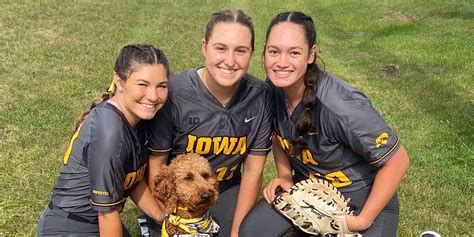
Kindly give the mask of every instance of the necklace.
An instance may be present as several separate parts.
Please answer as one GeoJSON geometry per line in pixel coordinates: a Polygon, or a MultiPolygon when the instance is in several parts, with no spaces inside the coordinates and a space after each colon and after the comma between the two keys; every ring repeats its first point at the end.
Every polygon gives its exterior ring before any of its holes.
{"type": "Polygon", "coordinates": [[[290,106],[288,102],[288,100],[285,94],[284,97],[284,98],[287,111],[288,115],[291,116],[294,110],[294,108],[290,108],[290,106]]]}
{"type": "Polygon", "coordinates": [[[226,106],[229,102],[231,98],[231,97],[223,99],[218,96],[214,94],[207,84],[206,80],[207,80],[206,74],[205,73],[206,69],[205,67],[197,70],[198,74],[201,79],[201,80],[208,90],[221,105],[222,107],[226,107],[226,106]]]}

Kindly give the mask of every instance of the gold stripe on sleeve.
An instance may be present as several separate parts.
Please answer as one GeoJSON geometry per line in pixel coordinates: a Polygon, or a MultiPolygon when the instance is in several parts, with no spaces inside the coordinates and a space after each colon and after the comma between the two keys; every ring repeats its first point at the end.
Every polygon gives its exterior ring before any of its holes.
{"type": "Polygon", "coordinates": [[[369,164],[375,164],[381,161],[382,160],[387,156],[397,147],[399,143],[399,140],[398,137],[396,142],[392,148],[380,158],[372,162],[369,162],[369,164]]]}
{"type": "Polygon", "coordinates": [[[166,149],[161,150],[163,149],[153,149],[148,147],[149,150],[156,153],[161,153],[168,152],[172,150],[172,148],[166,149]]]}
{"type": "Polygon", "coordinates": [[[121,198],[123,199],[119,201],[114,203],[105,203],[107,204],[96,203],[91,200],[89,201],[94,205],[104,207],[112,206],[117,205],[121,203],[125,202],[126,199],[125,198],[121,198]]]}
{"type": "Polygon", "coordinates": [[[252,148],[249,150],[254,151],[267,151],[271,149],[271,145],[269,148],[252,148]]]}

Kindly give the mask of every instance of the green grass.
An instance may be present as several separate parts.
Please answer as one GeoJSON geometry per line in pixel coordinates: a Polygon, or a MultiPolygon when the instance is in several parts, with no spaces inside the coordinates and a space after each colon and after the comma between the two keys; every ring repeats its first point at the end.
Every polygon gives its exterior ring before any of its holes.
{"type": "MultiPolygon", "coordinates": [[[[325,69],[363,90],[401,139],[411,157],[411,167],[399,190],[401,206],[399,236],[414,236],[427,229],[438,231],[448,236],[472,235],[473,224],[474,110],[474,7],[472,1],[374,1],[283,1],[271,2],[261,1],[123,1],[4,1],[0,3],[0,76],[0,187],[4,196],[0,202],[0,236],[21,235],[34,235],[38,219],[48,202],[75,119],[87,108],[92,98],[100,95],[107,87],[111,78],[113,62],[120,48],[127,43],[150,43],[161,47],[167,54],[174,72],[201,65],[200,44],[206,22],[212,11],[225,8],[241,8],[253,18],[256,30],[256,49],[249,72],[263,79],[262,48],[267,24],[276,13],[285,10],[301,10],[313,16],[318,30],[320,57],[324,62],[325,69]],[[388,65],[398,69],[391,74],[386,71],[388,65]]],[[[124,222],[134,234],[138,233],[135,217],[138,211],[130,201],[123,214],[124,222]]],[[[270,158],[265,173],[265,183],[276,174],[273,162],[270,158]]]]}

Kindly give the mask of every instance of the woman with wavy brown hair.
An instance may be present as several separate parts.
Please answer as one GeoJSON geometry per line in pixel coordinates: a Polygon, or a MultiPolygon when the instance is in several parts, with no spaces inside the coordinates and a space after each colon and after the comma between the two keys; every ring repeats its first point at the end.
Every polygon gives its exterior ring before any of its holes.
{"type": "Polygon", "coordinates": [[[130,196],[133,201],[146,213],[157,221],[161,221],[165,218],[165,214],[153,197],[147,186],[144,176],[148,161],[148,152],[144,145],[144,138],[136,132],[136,126],[142,120],[151,119],[161,109],[167,98],[168,92],[167,88],[169,72],[168,62],[162,51],[150,45],[135,44],[123,47],[115,63],[113,81],[109,91],[103,95],[101,99],[94,100],[90,109],[83,113],[77,122],[76,128],[64,157],[63,164],[57,182],[54,187],[51,201],[41,217],[37,231],[37,236],[115,236],[130,235],[121,223],[120,214],[125,204],[126,198],[130,196]]]}

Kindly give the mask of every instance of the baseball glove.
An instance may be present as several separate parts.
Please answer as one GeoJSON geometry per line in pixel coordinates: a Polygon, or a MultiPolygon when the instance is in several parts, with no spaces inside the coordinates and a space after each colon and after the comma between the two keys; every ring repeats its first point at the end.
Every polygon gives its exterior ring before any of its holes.
{"type": "Polygon", "coordinates": [[[307,179],[295,184],[286,192],[277,197],[273,203],[276,209],[288,218],[303,231],[310,234],[335,234],[349,236],[360,236],[359,234],[351,232],[348,229],[345,217],[346,214],[353,215],[348,205],[350,199],[345,199],[343,195],[329,182],[323,179],[307,179]]]}

